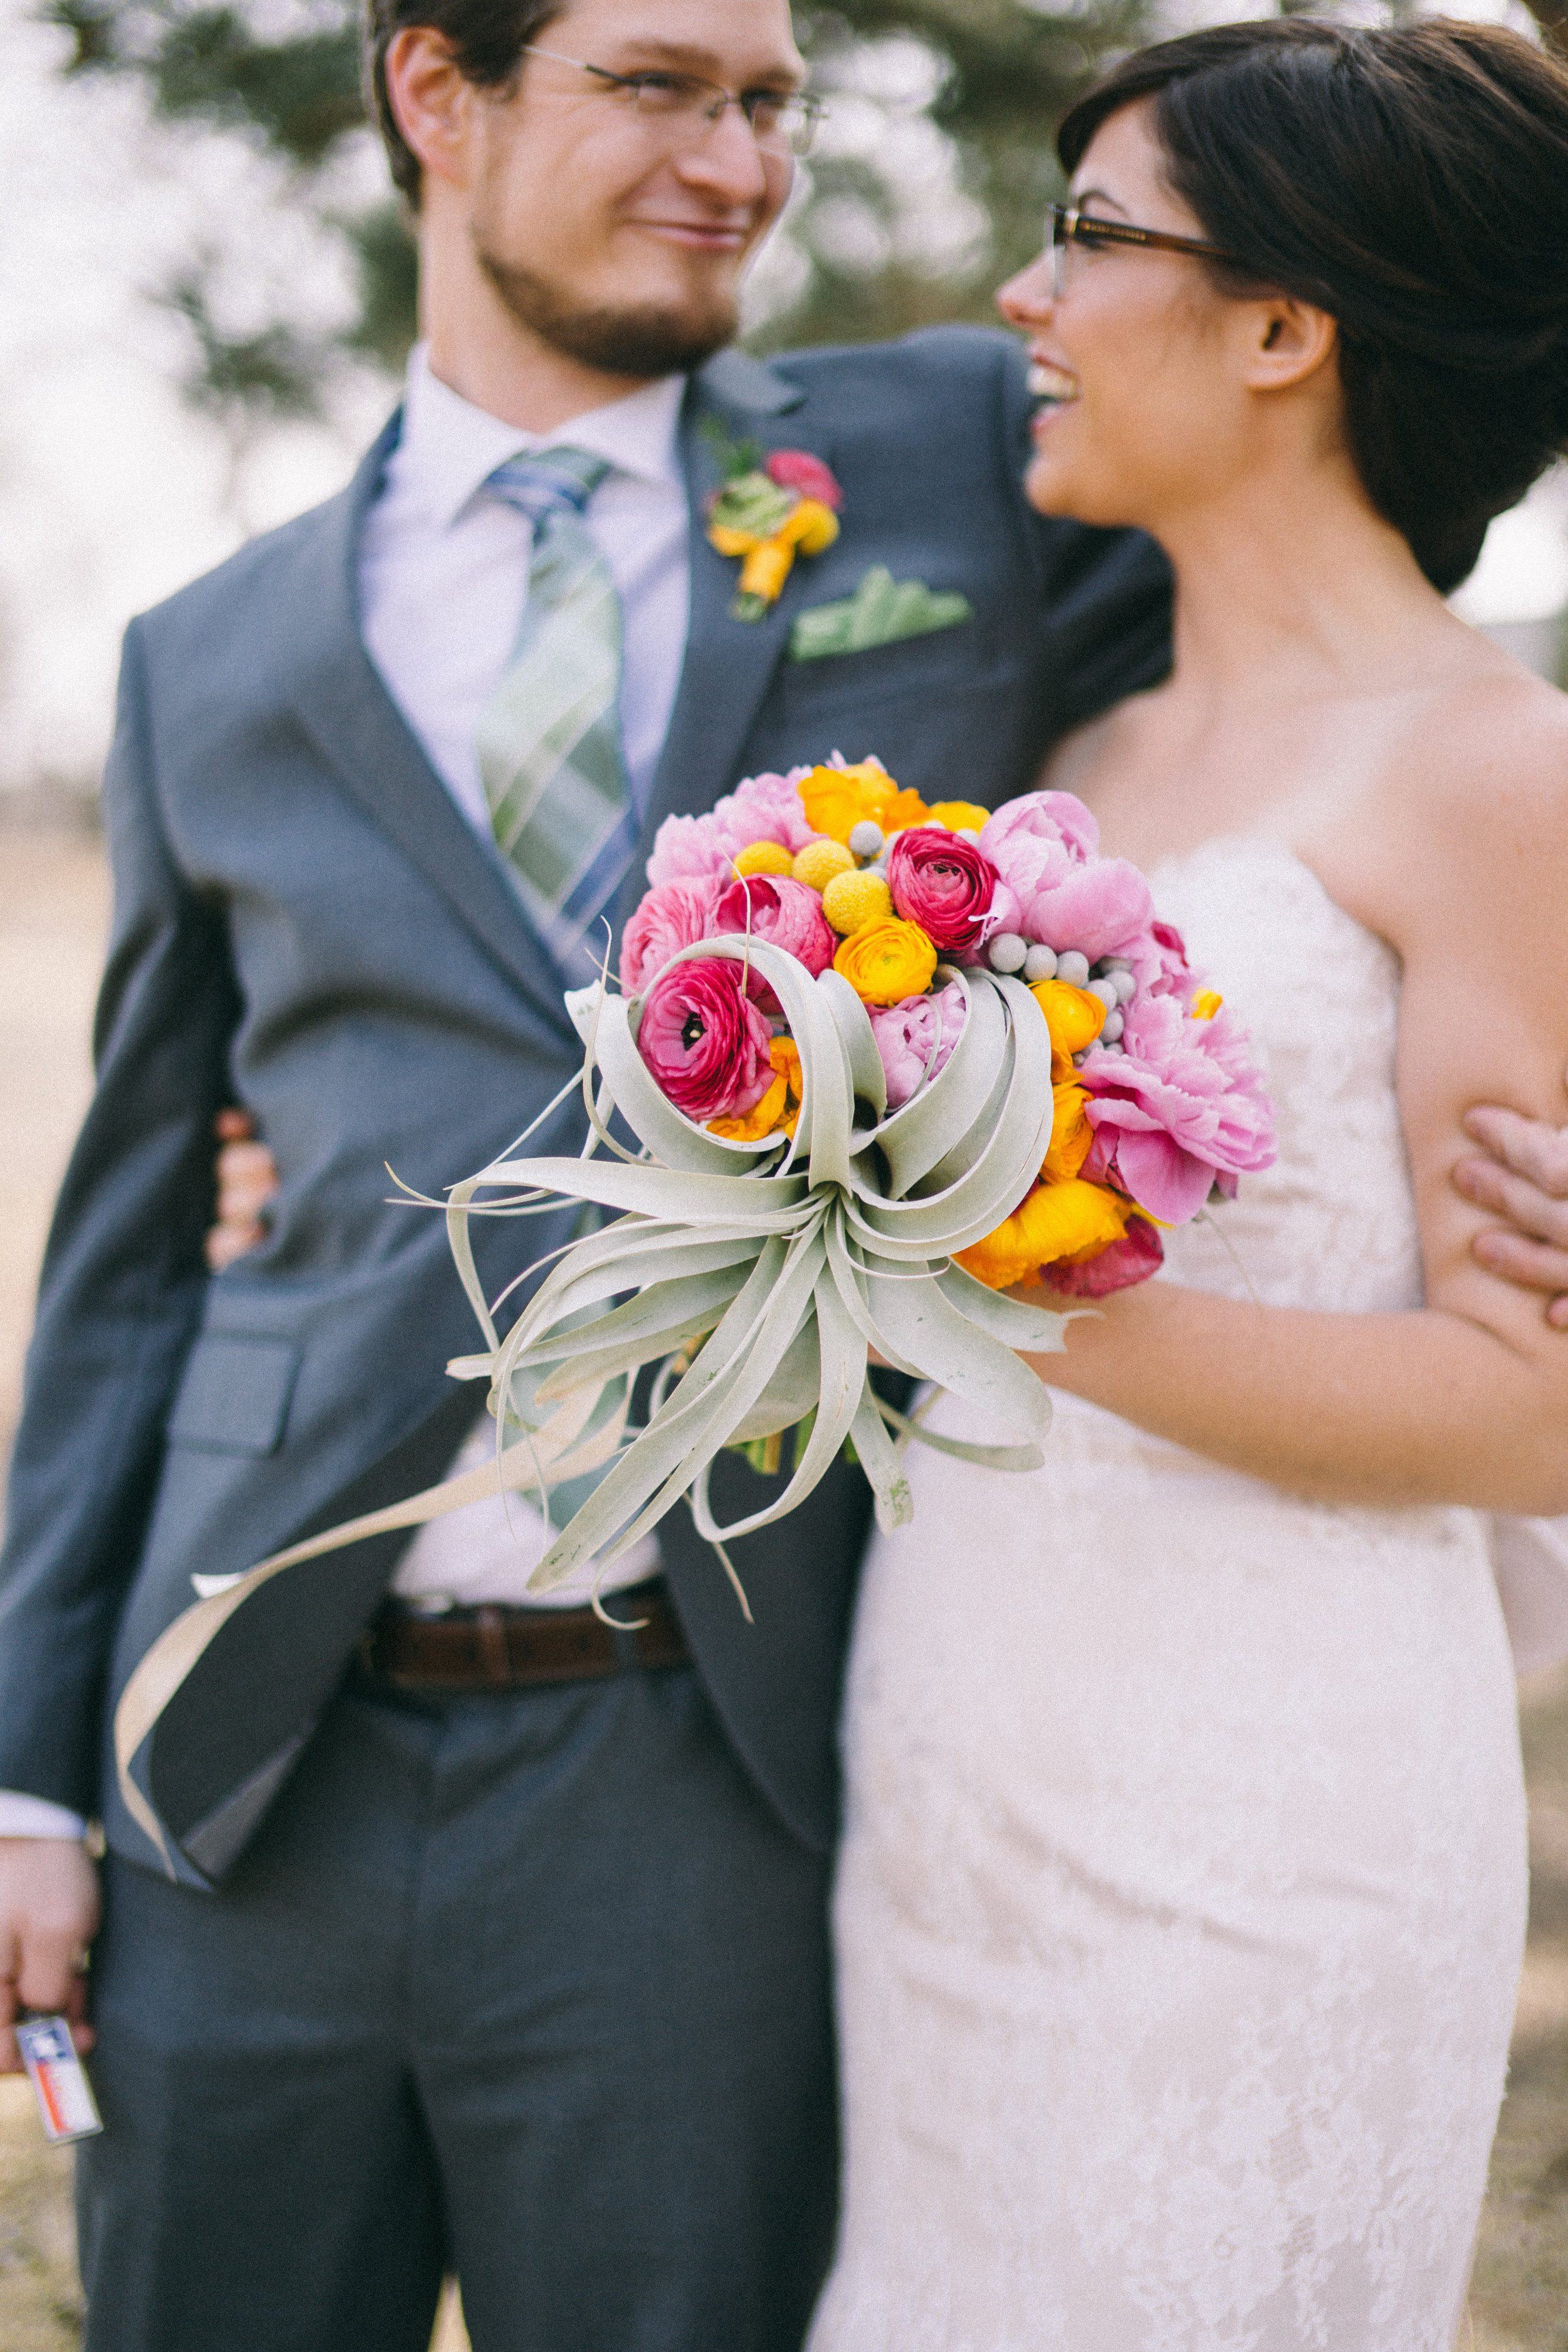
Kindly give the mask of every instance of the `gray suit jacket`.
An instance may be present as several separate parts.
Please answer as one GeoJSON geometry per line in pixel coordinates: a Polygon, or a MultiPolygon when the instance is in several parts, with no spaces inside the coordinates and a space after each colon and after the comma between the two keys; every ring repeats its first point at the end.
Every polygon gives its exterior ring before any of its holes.
{"type": "MultiPolygon", "coordinates": [[[[355,614],[357,541],[397,420],[339,499],[270,534],[131,626],[105,802],[117,909],[96,1034],[99,1087],[67,1176],[49,1244],[12,1483],[0,1607],[0,1782],[104,1816],[112,1844],[140,1862],[157,1858],[116,1797],[104,1748],[107,1712],[145,1648],[193,1600],[192,1574],[239,1570],[303,1533],[438,1477],[476,1409],[443,1367],[476,1339],[437,1215],[392,1204],[383,1161],[427,1193],[486,1163],[564,1083],[580,1058],[554,973],[496,859],[461,817],[367,660],[355,614]],[[251,1108],[283,1171],[267,1244],[216,1279],[203,1271],[215,1109],[235,1098],[251,1108]]],[[[684,416],[692,504],[692,614],[684,672],[645,824],[706,807],[742,773],[870,750],[926,795],[996,802],[1028,787],[1047,744],[1073,722],[1162,673],[1168,658],[1168,577],[1147,541],[1039,520],[1019,496],[1028,403],[1018,350],[1003,336],[950,329],[885,346],[800,354],[768,369],[728,352],[692,381],[684,416]],[[700,499],[717,476],[699,424],[711,415],[731,434],[826,457],[846,492],[841,540],[799,565],[766,622],[729,619],[735,568],[705,543],[700,499]],[[974,617],[936,634],[806,664],[787,658],[798,612],[850,593],[873,564],[968,597],[974,617]]],[[[682,1512],[665,1521],[664,1563],[700,1669],[728,1735],[766,1795],[801,1838],[825,1845],[836,1822],[834,1732],[844,1640],[868,1510],[863,1481],[841,1469],[798,1518],[740,1547],[755,1630],[682,1512]]],[[[136,1763],[192,1884],[222,1876],[308,1736],[392,1570],[401,1544],[385,1538],[278,1579],[215,1642],[136,1763]]],[[[480,1268],[497,1289],[519,1262],[517,1226],[480,1225],[480,1268]]],[[[574,1150],[580,1112],[569,1105],[535,1148],[574,1150]]],[[[534,1224],[530,1255],[565,1236],[534,1224]]]]}

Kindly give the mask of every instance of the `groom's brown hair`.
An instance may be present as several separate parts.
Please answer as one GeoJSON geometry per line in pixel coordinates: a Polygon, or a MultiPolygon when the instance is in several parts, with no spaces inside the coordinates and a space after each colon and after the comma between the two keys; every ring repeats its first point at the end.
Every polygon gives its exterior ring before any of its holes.
{"type": "Polygon", "coordinates": [[[504,89],[516,76],[524,49],[569,5],[569,0],[368,0],[363,35],[363,63],[368,105],[381,131],[393,181],[415,210],[421,202],[421,163],[403,138],[389,102],[385,56],[399,31],[428,26],[450,42],[457,66],[465,79],[484,89],[504,89]]]}

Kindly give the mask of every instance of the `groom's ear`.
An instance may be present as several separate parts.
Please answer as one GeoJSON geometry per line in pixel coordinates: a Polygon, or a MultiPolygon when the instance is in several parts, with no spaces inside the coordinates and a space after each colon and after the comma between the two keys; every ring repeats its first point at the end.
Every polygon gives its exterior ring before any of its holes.
{"type": "Polygon", "coordinates": [[[1280,294],[1239,304],[1236,322],[1241,341],[1241,380],[1248,389],[1266,393],[1287,390],[1321,373],[1333,359],[1338,347],[1338,324],[1329,311],[1280,294]]]}

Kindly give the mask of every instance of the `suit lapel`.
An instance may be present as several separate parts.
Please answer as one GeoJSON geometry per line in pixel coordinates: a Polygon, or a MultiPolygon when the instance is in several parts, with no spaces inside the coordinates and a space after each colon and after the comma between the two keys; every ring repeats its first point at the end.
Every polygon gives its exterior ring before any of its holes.
{"type": "Polygon", "coordinates": [[[827,459],[829,453],[815,437],[808,421],[795,416],[806,395],[770,369],[728,350],[693,378],[682,417],[683,453],[690,507],[690,611],[685,654],[671,722],[644,814],[639,859],[622,898],[622,916],[643,888],[642,865],[658,826],[667,815],[705,812],[739,779],[738,761],[756,713],[785,654],[794,614],[809,597],[810,560],[797,562],[779,599],[763,621],[745,624],[729,617],[738,566],[708,546],[704,502],[719,479],[718,467],[700,431],[705,418],[714,417],[733,439],[757,438],[768,447],[802,446],[827,459]]]}
{"type": "Polygon", "coordinates": [[[565,1023],[559,984],[549,956],[531,930],[502,871],[460,813],[388,692],[364,648],[359,626],[358,552],[362,523],[398,434],[401,418],[394,416],[364,459],[347,490],[323,511],[294,607],[283,665],[294,707],[337,777],[375,823],[429,879],[494,958],[554,1025],[565,1023]]]}

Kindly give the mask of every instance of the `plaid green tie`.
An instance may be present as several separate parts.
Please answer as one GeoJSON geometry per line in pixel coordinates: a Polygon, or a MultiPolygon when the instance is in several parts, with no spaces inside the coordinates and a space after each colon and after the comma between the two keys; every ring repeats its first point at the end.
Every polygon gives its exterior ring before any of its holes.
{"type": "Polygon", "coordinates": [[[510,458],[491,474],[484,488],[529,517],[534,531],[526,607],[507,668],[478,721],[475,748],[495,834],[529,919],[559,961],[570,965],[586,929],[612,898],[636,851],[637,825],[627,782],[620,731],[622,612],[612,578],[581,517],[588,499],[611,468],[608,461],[574,448],[553,448],[510,458]]]}

